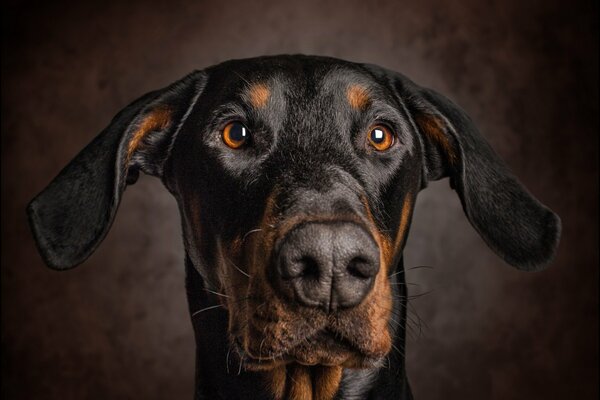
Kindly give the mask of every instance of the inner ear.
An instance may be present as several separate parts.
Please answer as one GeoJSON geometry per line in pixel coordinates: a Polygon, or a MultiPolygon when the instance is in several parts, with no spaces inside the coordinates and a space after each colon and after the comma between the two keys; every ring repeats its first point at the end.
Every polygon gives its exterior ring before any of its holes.
{"type": "Polygon", "coordinates": [[[450,137],[444,128],[445,124],[441,117],[431,114],[416,114],[415,120],[420,130],[439,147],[449,164],[453,165],[456,164],[457,158],[456,152],[454,146],[451,142],[450,137]]]}
{"type": "Polygon", "coordinates": [[[172,113],[170,109],[164,106],[158,106],[143,117],[137,128],[134,132],[129,142],[127,150],[127,161],[129,161],[135,152],[141,148],[144,144],[143,140],[151,131],[160,130],[167,128],[171,121],[171,115],[172,113]]]}
{"type": "Polygon", "coordinates": [[[460,149],[454,138],[447,130],[447,123],[442,116],[424,112],[416,112],[414,115],[414,120],[418,129],[424,136],[425,156],[426,160],[425,165],[427,180],[437,180],[450,175],[449,171],[456,171],[458,165],[460,149]]]}
{"type": "Polygon", "coordinates": [[[173,113],[169,107],[160,104],[140,117],[139,122],[135,125],[126,149],[124,164],[127,171],[127,183],[130,184],[134,183],[139,175],[140,169],[147,174],[155,176],[161,176],[163,172],[163,166],[168,154],[168,147],[171,141],[169,136],[163,133],[171,129],[173,113]]]}

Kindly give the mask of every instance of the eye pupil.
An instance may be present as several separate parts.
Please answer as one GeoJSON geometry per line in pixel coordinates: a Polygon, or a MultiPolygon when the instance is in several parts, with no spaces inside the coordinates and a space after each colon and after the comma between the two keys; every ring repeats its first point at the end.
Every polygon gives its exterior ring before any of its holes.
{"type": "Polygon", "coordinates": [[[233,123],[229,134],[231,140],[236,141],[244,141],[247,137],[247,130],[245,126],[240,123],[233,123]]]}
{"type": "Polygon", "coordinates": [[[376,128],[371,131],[371,140],[376,143],[381,143],[384,141],[385,137],[385,133],[382,129],[376,128]]]}

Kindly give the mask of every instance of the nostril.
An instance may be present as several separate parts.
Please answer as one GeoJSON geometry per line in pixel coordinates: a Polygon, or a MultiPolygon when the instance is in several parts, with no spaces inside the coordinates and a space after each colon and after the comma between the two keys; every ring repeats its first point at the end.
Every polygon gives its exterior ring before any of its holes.
{"type": "Polygon", "coordinates": [[[320,271],[318,262],[313,257],[309,256],[302,256],[297,262],[299,272],[298,276],[306,280],[310,279],[313,280],[318,280],[320,276],[320,271]]]}
{"type": "Polygon", "coordinates": [[[373,263],[361,256],[358,256],[351,259],[346,268],[348,274],[356,278],[365,280],[371,278],[374,274],[374,270],[373,263]]]}

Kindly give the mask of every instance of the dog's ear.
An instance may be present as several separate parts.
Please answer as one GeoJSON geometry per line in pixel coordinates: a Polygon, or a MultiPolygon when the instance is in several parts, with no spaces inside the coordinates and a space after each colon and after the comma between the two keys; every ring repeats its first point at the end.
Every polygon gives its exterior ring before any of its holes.
{"type": "Polygon", "coordinates": [[[163,167],[173,141],[199,96],[205,81],[205,73],[197,71],[163,89],[148,93],[130,104],[115,116],[109,125],[66,166],[43,191],[32,200],[27,209],[31,228],[44,261],[53,269],[67,269],[82,263],[95,250],[106,235],[114,218],[125,186],[136,181],[140,170],[151,175],[162,177],[163,167]]]}
{"type": "Polygon", "coordinates": [[[561,224],[559,217],[533,197],[520,183],[486,141],[467,114],[462,109],[447,98],[432,90],[420,87],[402,75],[388,71],[400,101],[413,120],[424,146],[424,175],[426,181],[449,177],[451,185],[458,193],[465,213],[471,223],[490,248],[510,264],[522,270],[539,270],[553,260],[560,236],[561,224]]]}

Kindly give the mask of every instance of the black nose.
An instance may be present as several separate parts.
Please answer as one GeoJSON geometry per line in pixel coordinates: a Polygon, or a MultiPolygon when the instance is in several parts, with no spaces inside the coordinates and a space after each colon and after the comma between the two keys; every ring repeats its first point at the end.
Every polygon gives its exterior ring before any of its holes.
{"type": "Polygon", "coordinates": [[[371,235],[359,225],[352,223],[306,223],[292,230],[284,239],[279,249],[276,267],[276,278],[279,288],[288,296],[306,306],[321,307],[329,312],[341,308],[351,307],[360,303],[370,291],[379,268],[379,249],[371,235]]]}

